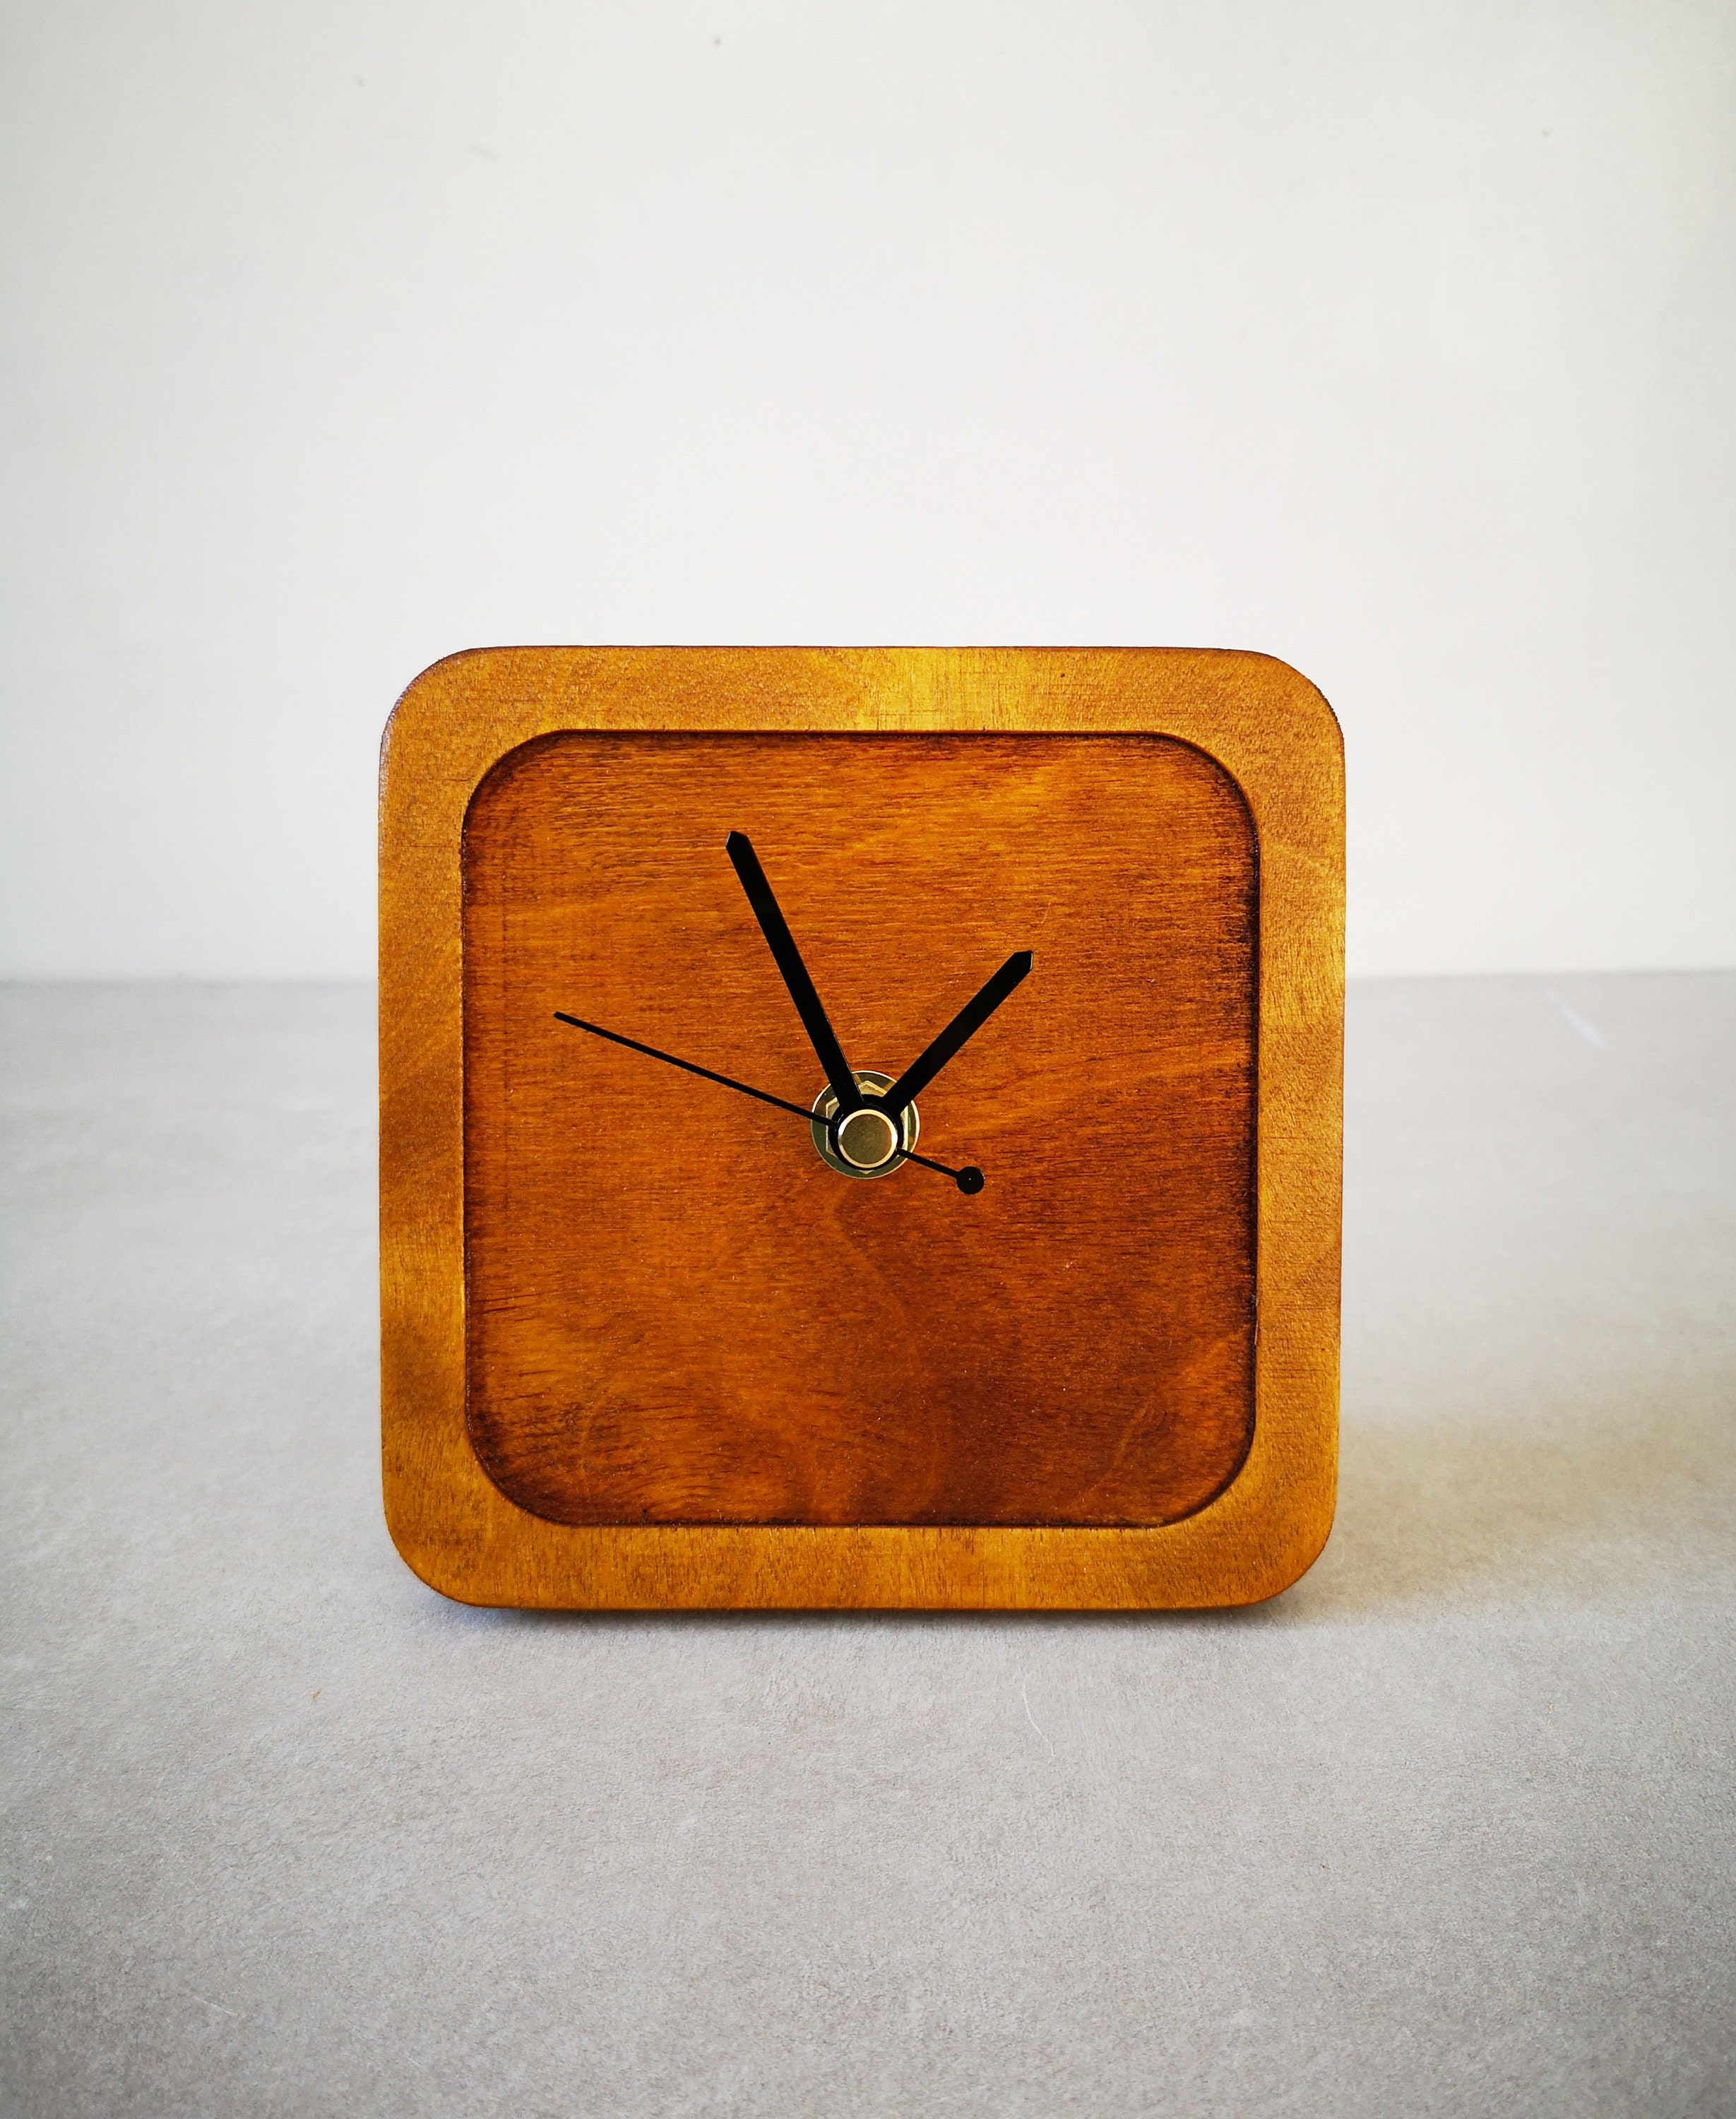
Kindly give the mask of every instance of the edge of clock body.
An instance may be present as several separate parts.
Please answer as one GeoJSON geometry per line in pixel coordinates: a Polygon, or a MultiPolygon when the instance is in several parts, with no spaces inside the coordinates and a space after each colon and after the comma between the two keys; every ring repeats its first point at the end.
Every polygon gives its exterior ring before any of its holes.
{"type": "Polygon", "coordinates": [[[1185,1608],[1257,1602],[1299,1579],[1326,1543],[1336,1501],[1343,1013],[1344,785],[1341,737],[1322,694],[1290,667],[1267,656],[1214,650],[493,649],[451,656],[419,676],[396,705],[382,742],[381,791],[381,1097],[382,1449],[387,1527],[405,1563],[440,1593],[475,1604],[535,1608],[1185,1608]],[[518,1508],[487,1477],[465,1427],[461,858],[464,819],[472,793],[501,757],[539,736],[594,731],[1150,734],[1192,744],[1237,781],[1253,816],[1259,869],[1255,1403],[1253,1438],[1237,1476],[1196,1514],[1150,1528],[558,1524],[518,1508]]]}

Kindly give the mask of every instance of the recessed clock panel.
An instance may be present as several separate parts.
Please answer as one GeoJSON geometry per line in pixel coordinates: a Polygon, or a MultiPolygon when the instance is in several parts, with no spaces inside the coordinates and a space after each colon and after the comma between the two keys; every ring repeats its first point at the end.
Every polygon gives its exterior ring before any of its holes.
{"type": "Polygon", "coordinates": [[[465,1422],[471,1448],[501,1495],[537,1519],[571,1526],[1158,1526],[1189,1518],[1234,1480],[1254,1435],[1259,865],[1249,804],[1231,774],[1198,747],[1152,734],[647,732],[557,732],[509,750],[480,781],[465,815],[461,860],[465,1422]]]}

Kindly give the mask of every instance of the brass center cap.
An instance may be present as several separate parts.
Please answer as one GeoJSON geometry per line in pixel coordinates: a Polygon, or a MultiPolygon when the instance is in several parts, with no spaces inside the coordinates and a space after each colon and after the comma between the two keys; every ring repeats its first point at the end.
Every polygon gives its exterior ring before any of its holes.
{"type": "Polygon", "coordinates": [[[840,1153],[857,1169],[871,1170],[887,1161],[898,1145],[897,1132],[891,1118],[881,1111],[863,1108],[849,1115],[837,1129],[837,1144],[840,1153]]]}
{"type": "Polygon", "coordinates": [[[880,1179],[898,1170],[919,1139],[919,1118],[914,1101],[895,1117],[877,1108],[877,1101],[893,1083],[891,1077],[877,1070],[857,1069],[854,1079],[867,1101],[832,1129],[838,1101],[830,1087],[822,1089],[812,1106],[811,1127],[813,1145],[822,1161],[837,1173],[856,1179],[880,1179]]]}

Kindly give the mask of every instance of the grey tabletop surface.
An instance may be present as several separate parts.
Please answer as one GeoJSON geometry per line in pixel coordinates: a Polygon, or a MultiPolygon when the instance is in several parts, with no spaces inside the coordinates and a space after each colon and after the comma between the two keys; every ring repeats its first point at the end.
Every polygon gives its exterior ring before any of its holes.
{"type": "Polygon", "coordinates": [[[393,1553],[379,1507],[372,993],[359,987],[16,986],[3,992],[3,1894],[0,2108],[9,2113],[744,2113],[1729,2114],[1736,2101],[1736,974],[1364,983],[1349,1001],[1342,1482],[1336,1530],[1313,1571],[1267,1607],[1189,1616],[555,1616],[465,1610],[424,1588],[393,1553]]]}

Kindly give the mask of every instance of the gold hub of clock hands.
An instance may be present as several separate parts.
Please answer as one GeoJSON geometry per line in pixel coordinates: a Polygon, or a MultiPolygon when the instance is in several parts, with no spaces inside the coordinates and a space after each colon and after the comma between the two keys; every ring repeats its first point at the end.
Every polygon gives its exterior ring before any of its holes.
{"type": "Polygon", "coordinates": [[[863,1110],[852,1115],[839,1126],[838,1148],[844,1159],[855,1167],[868,1172],[885,1166],[900,1143],[897,1129],[885,1115],[863,1110]]]}
{"type": "Polygon", "coordinates": [[[837,1132],[837,1151],[853,1170],[880,1170],[892,1161],[892,1149],[899,1146],[899,1131],[883,1111],[853,1111],[837,1132]]]}
{"type": "Polygon", "coordinates": [[[1031,971],[1031,953],[1016,952],[899,1078],[850,1069],[749,840],[741,832],[731,832],[724,846],[829,1084],[809,1110],[559,1010],[555,1018],[572,1027],[809,1120],[815,1148],[829,1167],[854,1178],[884,1176],[909,1162],[951,1177],[961,1192],[974,1195],[984,1187],[984,1173],[972,1165],[956,1170],[914,1152],[919,1125],[914,1100],[1031,971]]]}
{"type": "Polygon", "coordinates": [[[919,1119],[914,1103],[909,1104],[896,1120],[874,1105],[892,1085],[891,1078],[880,1072],[856,1070],[854,1078],[867,1101],[837,1122],[837,1097],[828,1085],[814,1101],[811,1132],[815,1148],[829,1167],[854,1177],[877,1177],[888,1174],[909,1158],[905,1152],[914,1147],[919,1131],[919,1119]]]}

